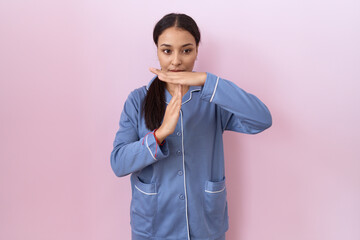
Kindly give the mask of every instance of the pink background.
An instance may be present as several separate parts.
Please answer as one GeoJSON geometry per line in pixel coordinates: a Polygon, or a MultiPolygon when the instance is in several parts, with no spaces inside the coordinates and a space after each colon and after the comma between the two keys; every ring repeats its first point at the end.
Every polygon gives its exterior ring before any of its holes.
{"type": "Polygon", "coordinates": [[[319,240],[360,240],[360,130],[359,126],[360,118],[360,2],[353,0],[286,0],[268,1],[264,0],[226,1],[173,1],[47,0],[29,1],[1,0],[0,5],[0,107],[0,239],[13,240],[130,239],[129,211],[130,197],[129,177],[117,178],[110,168],[110,154],[123,104],[130,91],[148,83],[152,76],[147,67],[158,67],[156,49],[152,41],[152,27],[164,14],[175,11],[187,13],[197,21],[203,37],[195,70],[211,72],[234,82],[244,89],[258,96],[270,108],[273,118],[273,126],[262,134],[252,136],[230,132],[225,133],[226,169],[228,185],[230,228],[227,234],[227,240],[319,240]]]}

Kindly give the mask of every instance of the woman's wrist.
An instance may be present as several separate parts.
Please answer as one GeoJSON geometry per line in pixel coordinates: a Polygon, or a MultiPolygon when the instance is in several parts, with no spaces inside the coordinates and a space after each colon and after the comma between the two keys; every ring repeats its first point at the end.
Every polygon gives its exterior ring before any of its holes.
{"type": "Polygon", "coordinates": [[[160,145],[162,144],[165,139],[168,135],[166,135],[166,134],[161,127],[158,129],[156,129],[155,133],[154,131],[155,139],[159,142],[156,142],[160,145]]]}
{"type": "Polygon", "coordinates": [[[198,81],[202,87],[204,84],[205,84],[207,76],[207,73],[205,72],[198,72],[198,81]]]}

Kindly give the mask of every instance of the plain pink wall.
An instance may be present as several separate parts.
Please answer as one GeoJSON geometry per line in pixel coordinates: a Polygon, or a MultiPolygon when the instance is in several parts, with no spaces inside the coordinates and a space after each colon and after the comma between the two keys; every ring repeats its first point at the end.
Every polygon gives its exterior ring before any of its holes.
{"type": "Polygon", "coordinates": [[[13,240],[130,239],[129,211],[130,203],[130,188],[129,177],[117,178],[110,168],[110,154],[123,104],[130,91],[147,83],[152,76],[147,67],[158,66],[155,47],[152,41],[152,29],[157,20],[170,11],[189,13],[198,23],[203,37],[195,70],[211,72],[232,81],[262,99],[273,113],[273,126],[262,134],[252,136],[229,132],[225,133],[226,169],[228,184],[230,227],[227,240],[319,240],[360,240],[360,138],[360,93],[360,22],[359,1],[343,0],[217,1],[122,1],[99,0],[81,1],[36,1],[2,0],[0,4],[0,203],[0,239],[13,240]]]}

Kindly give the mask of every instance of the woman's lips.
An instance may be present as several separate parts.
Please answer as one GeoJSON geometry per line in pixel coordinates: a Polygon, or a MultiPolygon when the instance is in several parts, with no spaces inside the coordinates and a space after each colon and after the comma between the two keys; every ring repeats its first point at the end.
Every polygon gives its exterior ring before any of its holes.
{"type": "Polygon", "coordinates": [[[181,72],[186,70],[169,70],[172,72],[181,72]]]}

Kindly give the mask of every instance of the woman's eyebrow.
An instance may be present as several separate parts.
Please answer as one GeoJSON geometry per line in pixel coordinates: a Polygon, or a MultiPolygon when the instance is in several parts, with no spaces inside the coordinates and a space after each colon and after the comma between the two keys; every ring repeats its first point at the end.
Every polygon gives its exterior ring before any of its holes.
{"type": "MultiPolygon", "coordinates": [[[[161,43],[160,47],[163,46],[167,47],[171,47],[171,45],[169,44],[164,44],[166,43],[162,44],[161,43]]],[[[192,43],[188,43],[183,45],[181,46],[183,47],[187,47],[185,46],[194,45],[192,43]]]]}

